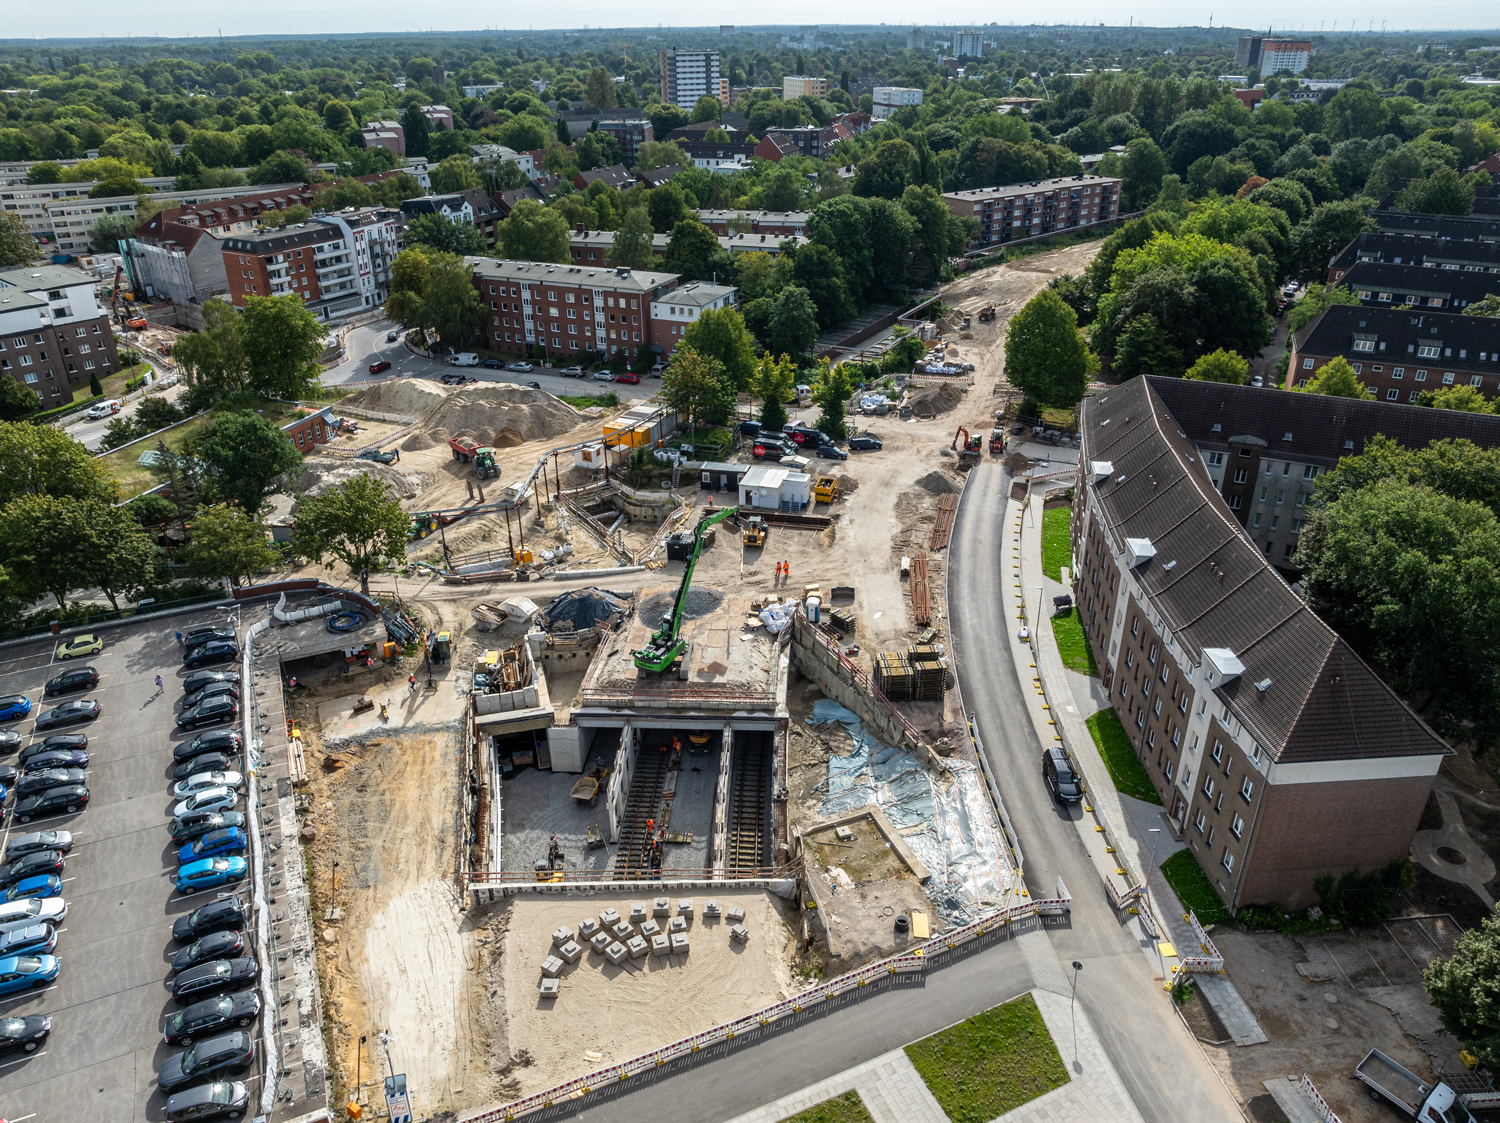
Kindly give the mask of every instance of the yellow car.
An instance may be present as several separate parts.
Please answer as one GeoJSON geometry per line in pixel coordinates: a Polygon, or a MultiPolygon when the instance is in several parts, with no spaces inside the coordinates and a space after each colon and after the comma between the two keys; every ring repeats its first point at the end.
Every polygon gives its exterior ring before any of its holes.
{"type": "Polygon", "coordinates": [[[92,634],[83,634],[61,642],[55,647],[55,657],[59,660],[66,660],[81,656],[97,654],[102,652],[104,644],[102,637],[92,634]]]}

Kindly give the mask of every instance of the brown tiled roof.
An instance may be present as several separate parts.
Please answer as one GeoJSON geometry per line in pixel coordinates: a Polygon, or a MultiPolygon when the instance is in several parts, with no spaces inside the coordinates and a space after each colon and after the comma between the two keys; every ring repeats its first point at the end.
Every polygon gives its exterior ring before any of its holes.
{"type": "Polygon", "coordinates": [[[1138,378],[1084,403],[1081,463],[1107,461],[1113,469],[1093,487],[1116,549],[1128,538],[1149,539],[1155,556],[1131,570],[1162,617],[1163,627],[1200,665],[1204,648],[1228,648],[1245,665],[1243,673],[1214,691],[1278,763],[1449,753],[1448,747],[1289,587],[1245,534],[1210,481],[1197,450],[1154,387],[1156,381],[1138,378]]]}

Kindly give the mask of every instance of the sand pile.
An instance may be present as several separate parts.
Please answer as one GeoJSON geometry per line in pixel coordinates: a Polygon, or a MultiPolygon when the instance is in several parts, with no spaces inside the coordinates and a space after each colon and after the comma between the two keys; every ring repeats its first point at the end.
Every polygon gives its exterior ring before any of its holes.
{"type": "Polygon", "coordinates": [[[526,438],[521,432],[512,427],[506,427],[494,433],[490,443],[492,447],[501,448],[514,447],[523,443],[526,438]]]}
{"type": "Polygon", "coordinates": [[[846,474],[838,477],[837,482],[838,489],[846,496],[852,494],[858,489],[859,485],[858,479],[852,476],[846,474]]]}
{"type": "Polygon", "coordinates": [[[404,472],[393,466],[375,462],[338,457],[310,456],[303,461],[303,472],[295,484],[296,491],[303,496],[317,496],[361,474],[369,475],[386,482],[390,487],[393,495],[400,499],[414,499],[423,485],[422,473],[414,470],[404,472]]]}
{"type": "Polygon", "coordinates": [[[446,387],[434,382],[417,379],[397,379],[368,387],[343,400],[342,404],[376,412],[415,417],[421,419],[443,404],[451,392],[446,387]]]}
{"type": "Polygon", "coordinates": [[[428,432],[442,427],[453,433],[488,434],[498,435],[508,429],[520,433],[522,440],[548,439],[565,433],[581,424],[582,417],[576,410],[546,392],[526,387],[502,384],[478,384],[451,391],[440,408],[426,418],[428,432]]]}
{"type": "Polygon", "coordinates": [[[428,434],[419,430],[413,433],[405,442],[400,445],[400,449],[407,452],[424,450],[434,447],[438,442],[428,434]]]}
{"type": "Polygon", "coordinates": [[[928,386],[912,394],[909,401],[913,414],[920,418],[929,418],[941,415],[953,409],[963,401],[964,395],[962,390],[950,383],[934,386],[928,386]]]}
{"type": "Polygon", "coordinates": [[[938,470],[934,470],[917,481],[917,486],[934,495],[938,495],[955,493],[961,490],[961,485],[945,472],[938,470]]]}

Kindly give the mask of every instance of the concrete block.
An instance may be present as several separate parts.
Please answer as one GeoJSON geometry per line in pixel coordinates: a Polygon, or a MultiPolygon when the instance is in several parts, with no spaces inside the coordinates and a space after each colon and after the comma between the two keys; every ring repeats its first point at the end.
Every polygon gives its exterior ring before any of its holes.
{"type": "Polygon", "coordinates": [[[647,919],[647,906],[642,902],[638,902],[631,905],[629,915],[630,923],[637,926],[647,919]]]}
{"type": "Polygon", "coordinates": [[[659,934],[651,937],[651,949],[653,954],[659,957],[663,957],[669,955],[671,950],[670,940],[668,936],[659,934]]]}
{"type": "Polygon", "coordinates": [[[652,917],[667,917],[671,915],[670,899],[665,897],[653,899],[652,908],[652,917]]]}
{"type": "Polygon", "coordinates": [[[552,942],[555,947],[559,947],[573,940],[573,931],[565,925],[560,927],[552,933],[552,942]]]}
{"type": "Polygon", "coordinates": [[[673,954],[686,954],[689,949],[689,937],[684,933],[675,933],[670,936],[671,949],[673,954]]]}
{"type": "Polygon", "coordinates": [[[629,922],[621,921],[612,928],[615,938],[622,942],[628,941],[635,932],[629,922]]]}
{"type": "Polygon", "coordinates": [[[560,990],[560,981],[554,977],[547,977],[542,979],[539,986],[540,996],[545,999],[555,999],[559,996],[560,990]]]}
{"type": "Polygon", "coordinates": [[[729,923],[741,923],[745,918],[745,910],[742,908],[731,908],[726,911],[725,918],[729,923]]]}
{"type": "Polygon", "coordinates": [[[721,914],[721,908],[719,902],[715,899],[710,899],[706,901],[703,911],[704,918],[713,917],[719,917],[721,914]]]}
{"type": "Polygon", "coordinates": [[[627,947],[631,959],[638,959],[643,957],[647,954],[649,947],[646,940],[640,936],[633,936],[628,942],[627,947]]]}
{"type": "Polygon", "coordinates": [[[681,916],[677,916],[670,920],[668,927],[669,933],[684,933],[687,929],[687,920],[681,916]]]}
{"type": "Polygon", "coordinates": [[[622,963],[627,955],[627,949],[621,942],[612,942],[604,953],[607,959],[611,964],[618,965],[622,963]]]}
{"type": "Polygon", "coordinates": [[[640,927],[641,935],[649,939],[655,936],[661,932],[661,927],[654,919],[645,921],[640,927]]]}
{"type": "Polygon", "coordinates": [[[621,918],[619,912],[615,909],[611,907],[604,910],[599,914],[599,919],[600,927],[607,930],[612,928],[620,922],[621,918]]]}
{"type": "Polygon", "coordinates": [[[855,832],[850,828],[846,826],[840,826],[835,828],[835,837],[838,841],[847,842],[853,842],[856,838],[855,832]]]}
{"type": "Polygon", "coordinates": [[[749,936],[748,929],[742,924],[735,924],[731,929],[730,933],[733,940],[737,942],[744,943],[748,942],[749,936]]]}
{"type": "Polygon", "coordinates": [[[557,954],[569,963],[576,963],[581,957],[583,953],[582,947],[572,939],[557,949],[557,954]]]}
{"type": "Polygon", "coordinates": [[[600,929],[599,921],[592,917],[587,917],[580,922],[578,930],[578,939],[587,941],[591,939],[600,929]]]}
{"type": "Polygon", "coordinates": [[[614,942],[610,934],[603,932],[596,932],[589,942],[594,951],[601,954],[605,953],[610,944],[614,942]]]}
{"type": "Polygon", "coordinates": [[[560,973],[565,965],[563,960],[554,955],[548,955],[541,964],[541,971],[543,976],[549,978],[556,978],[560,973]]]}
{"type": "Polygon", "coordinates": [[[677,909],[679,917],[684,917],[691,918],[694,910],[694,902],[692,898],[683,898],[678,901],[677,909]]]}

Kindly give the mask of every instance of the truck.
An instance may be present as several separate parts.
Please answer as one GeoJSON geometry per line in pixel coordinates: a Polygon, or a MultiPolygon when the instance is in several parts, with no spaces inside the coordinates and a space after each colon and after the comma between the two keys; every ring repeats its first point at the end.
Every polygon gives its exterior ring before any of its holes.
{"type": "Polygon", "coordinates": [[[447,365],[459,367],[472,367],[477,366],[481,363],[476,353],[458,353],[448,357],[446,361],[447,365]]]}
{"type": "Polygon", "coordinates": [[[460,435],[449,438],[452,459],[464,463],[474,462],[476,474],[482,479],[498,477],[499,473],[495,460],[493,448],[481,445],[470,436],[460,435]]]}
{"type": "Polygon", "coordinates": [[[1492,1091],[1472,1096],[1460,1096],[1452,1087],[1441,1081],[1430,1084],[1378,1049],[1372,1049],[1355,1069],[1354,1077],[1370,1088],[1372,1097],[1386,1099],[1420,1123],[1474,1123],[1474,1118],[1465,1102],[1473,1103],[1476,1098],[1483,1098],[1485,1107],[1500,1099],[1500,1095],[1492,1091]]]}

